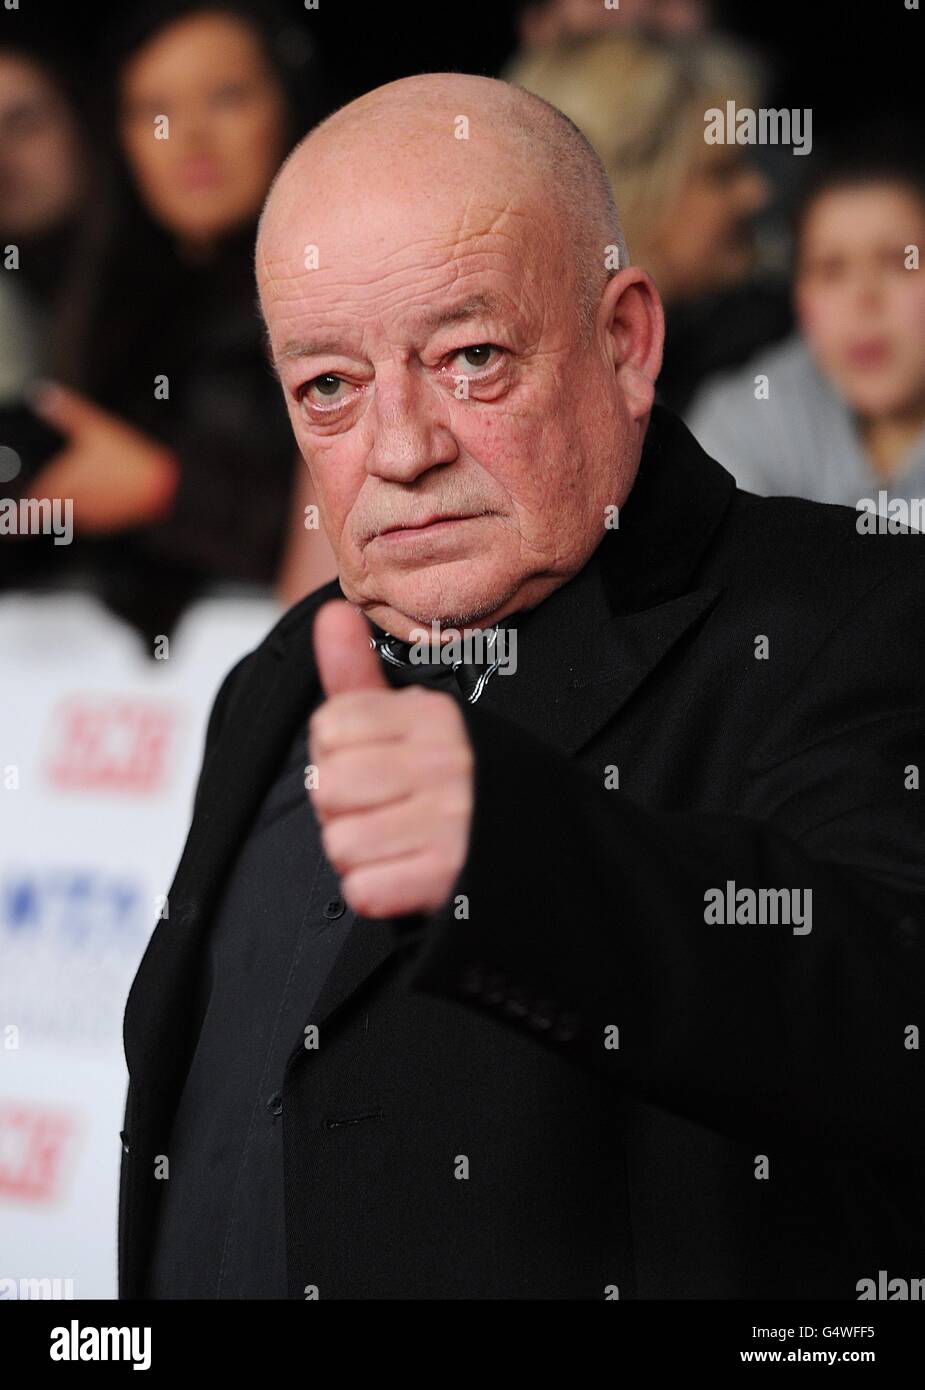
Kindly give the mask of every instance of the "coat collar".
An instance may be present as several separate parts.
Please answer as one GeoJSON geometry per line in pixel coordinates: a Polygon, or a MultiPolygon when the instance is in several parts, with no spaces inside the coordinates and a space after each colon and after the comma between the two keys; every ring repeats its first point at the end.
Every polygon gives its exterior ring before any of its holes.
{"type": "Polygon", "coordinates": [[[733,478],[703,452],[683,423],[664,408],[654,407],[636,480],[614,530],[606,531],[596,551],[578,575],[516,621],[518,644],[516,673],[494,676],[483,698],[489,707],[574,756],[613,718],[686,631],[714,605],[722,589],[697,582],[699,567],[736,491],[733,478]]]}
{"type": "MultiPolygon", "coordinates": [[[[690,627],[714,605],[722,590],[695,584],[698,569],[735,493],[733,478],[705,454],[679,419],[659,406],[654,407],[637,476],[616,530],[606,533],[591,561],[576,577],[518,620],[518,668],[515,675],[494,675],[483,698],[500,714],[510,716],[566,753],[575,754],[608,723],[690,627]]],[[[326,600],[344,596],[336,579],[290,610],[256,652],[232,692],[222,729],[204,764],[191,827],[169,896],[169,918],[157,925],[133,983],[124,1014],[124,1041],[129,1073],[166,1092],[181,1085],[199,1025],[192,1012],[198,952],[221,886],[277,765],[319,694],[311,637],[314,614],[326,600]]],[[[363,922],[353,928],[309,1021],[319,1024],[405,941],[386,922],[363,922]]],[[[302,1054],[300,1038],[292,1055],[302,1054]]]]}

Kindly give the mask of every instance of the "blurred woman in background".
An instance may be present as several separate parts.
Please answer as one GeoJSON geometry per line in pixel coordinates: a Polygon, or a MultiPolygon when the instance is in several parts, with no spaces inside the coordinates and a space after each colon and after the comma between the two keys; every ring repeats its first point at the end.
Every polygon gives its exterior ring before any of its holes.
{"type": "Polygon", "coordinates": [[[0,281],[0,401],[18,400],[26,383],[35,372],[51,370],[55,353],[50,338],[62,296],[73,274],[81,226],[92,220],[88,202],[98,206],[99,188],[90,189],[92,160],[82,129],[78,95],[52,59],[4,42],[0,47],[0,245],[16,250],[16,269],[5,266],[0,281]]]}
{"type": "Polygon", "coordinates": [[[920,131],[890,125],[848,141],[815,171],[799,201],[795,214],[794,293],[799,332],[774,350],[760,354],[738,371],[707,384],[692,405],[688,421],[703,446],[732,472],[741,486],[764,495],[792,495],[853,506],[884,488],[892,498],[925,496],[925,277],[918,260],[925,246],[925,178],[920,131]]]}
{"type": "Polygon", "coordinates": [[[654,278],[667,310],[667,337],[664,366],[658,383],[661,400],[680,410],[703,375],[727,363],[740,362],[744,352],[787,331],[791,319],[783,284],[753,284],[757,251],[753,220],[769,199],[769,185],[740,145],[707,144],[704,111],[733,98],[739,106],[755,106],[760,100],[762,76],[754,60],[729,41],[699,36],[675,41],[629,33],[610,36],[569,38],[529,52],[506,72],[507,78],[548,100],[569,116],[595,147],[611,179],[633,263],[643,266],[654,278]]]}
{"type": "MultiPolygon", "coordinates": [[[[73,497],[75,530],[90,545],[107,601],[149,637],[167,632],[196,593],[222,580],[270,585],[281,565],[297,455],[281,395],[266,358],[253,281],[253,249],[257,217],[274,172],[307,123],[297,116],[292,87],[307,54],[297,46],[303,35],[267,17],[267,9],[229,0],[148,7],[131,18],[114,46],[112,122],[120,153],[119,212],[91,308],[75,317],[65,383],[43,384],[33,398],[39,415],[65,435],[68,443],[32,484],[32,495],[73,497]]],[[[306,592],[333,573],[321,532],[317,533],[318,576],[305,575],[306,592]]]]}

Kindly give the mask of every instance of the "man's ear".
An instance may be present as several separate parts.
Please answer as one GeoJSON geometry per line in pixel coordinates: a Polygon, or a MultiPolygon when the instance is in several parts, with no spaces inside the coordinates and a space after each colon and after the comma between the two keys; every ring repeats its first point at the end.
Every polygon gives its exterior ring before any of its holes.
{"type": "Polygon", "coordinates": [[[598,320],[631,416],[639,420],[648,415],[654,399],[655,383],[662,364],[665,331],[664,312],[658,291],[651,277],[642,268],[630,266],[617,273],[606,285],[599,308],[598,320]]]}

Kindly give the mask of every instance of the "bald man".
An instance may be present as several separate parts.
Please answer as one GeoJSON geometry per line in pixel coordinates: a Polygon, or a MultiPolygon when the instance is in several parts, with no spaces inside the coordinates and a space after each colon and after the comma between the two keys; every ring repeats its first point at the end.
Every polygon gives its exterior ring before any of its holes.
{"type": "Polygon", "coordinates": [[[272,357],[340,576],[304,600],[225,679],[212,710],[191,828],[169,898],[133,984],[124,1017],[128,1072],[119,1229],[121,1298],[858,1298],[864,1279],[923,1273],[923,894],[923,553],[915,534],[861,535],[852,510],[742,494],[676,418],[652,404],[664,333],[658,292],[628,257],[602,166],[573,126],[541,100],[491,79],[439,73],[390,83],[337,112],[297,147],[278,175],[261,219],[255,266],[272,357]]]}

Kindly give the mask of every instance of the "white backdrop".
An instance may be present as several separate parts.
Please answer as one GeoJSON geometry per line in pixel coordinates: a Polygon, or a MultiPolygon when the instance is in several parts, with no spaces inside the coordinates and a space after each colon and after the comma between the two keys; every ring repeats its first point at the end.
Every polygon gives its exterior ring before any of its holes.
{"type": "Polygon", "coordinates": [[[87,595],[14,595],[0,600],[0,1130],[0,1297],[115,1298],[119,1136],[127,1081],[120,1029],[128,990],[171,880],[186,835],[209,709],[224,672],[258,643],[280,615],[271,600],[209,599],[190,609],[170,641],[168,660],[153,660],[134,633],[87,595]]]}

